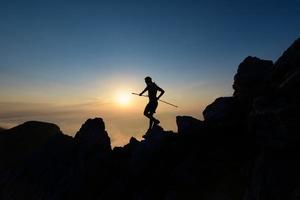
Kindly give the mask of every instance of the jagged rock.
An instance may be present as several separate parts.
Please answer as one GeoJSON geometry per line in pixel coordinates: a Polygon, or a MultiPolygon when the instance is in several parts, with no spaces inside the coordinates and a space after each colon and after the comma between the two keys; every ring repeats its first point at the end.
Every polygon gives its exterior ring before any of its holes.
{"type": "Polygon", "coordinates": [[[272,80],[271,85],[273,89],[271,93],[267,91],[259,97],[254,100],[253,107],[249,116],[248,125],[250,133],[255,136],[255,141],[259,146],[261,150],[259,155],[255,161],[255,166],[252,170],[251,179],[251,184],[245,196],[245,200],[254,200],[258,199],[267,200],[280,199],[284,200],[286,199],[293,200],[299,198],[298,193],[300,186],[298,181],[300,177],[299,170],[299,166],[300,160],[297,155],[299,151],[300,137],[298,133],[300,129],[300,119],[299,115],[300,109],[300,100],[298,91],[300,86],[299,75],[300,67],[300,40],[298,39],[293,44],[276,62],[272,74],[272,80]]]}
{"type": "Polygon", "coordinates": [[[78,144],[81,152],[82,151],[92,151],[98,149],[99,153],[103,152],[107,152],[111,151],[111,146],[110,139],[106,131],[105,130],[105,125],[102,119],[100,118],[97,118],[93,119],[89,119],[84,123],[80,129],[76,134],[74,139],[78,144]]]}
{"type": "Polygon", "coordinates": [[[271,79],[271,72],[273,68],[273,62],[268,60],[264,60],[254,57],[248,56],[238,67],[237,73],[234,77],[234,81],[233,86],[234,92],[233,96],[235,96],[242,101],[245,101],[246,103],[251,102],[254,97],[261,95],[265,91],[267,84],[271,79]]]}
{"type": "Polygon", "coordinates": [[[196,133],[204,129],[204,125],[203,121],[199,120],[189,116],[177,116],[176,118],[176,122],[178,130],[178,134],[191,134],[196,133]]]}
{"type": "Polygon", "coordinates": [[[146,162],[150,161],[150,157],[153,157],[155,153],[159,152],[160,149],[163,145],[165,140],[168,136],[169,133],[165,132],[162,127],[159,126],[155,126],[143,136],[146,140],[142,140],[140,144],[135,148],[133,152],[132,159],[133,165],[137,165],[141,164],[147,166],[146,162]]]}
{"type": "Polygon", "coordinates": [[[104,123],[101,118],[90,119],[85,122],[74,138],[62,134],[56,125],[37,122],[29,122],[12,129],[2,131],[0,135],[1,165],[6,164],[5,170],[0,167],[0,200],[29,199],[33,200],[90,199],[100,199],[104,200],[119,199],[131,199],[135,200],[144,199],[197,199],[210,200],[214,199],[251,200],[292,200],[299,199],[300,189],[300,159],[298,155],[300,151],[300,137],[298,133],[300,129],[299,70],[299,64],[300,40],[297,40],[273,66],[272,62],[248,56],[240,65],[233,86],[235,90],[233,97],[222,97],[217,99],[203,111],[204,122],[187,116],[177,116],[178,134],[164,130],[159,126],[155,126],[145,135],[143,140],[139,141],[132,137],[127,145],[111,149],[110,140],[106,131],[104,123]],[[4,157],[12,155],[13,163],[4,157]]]}
{"type": "Polygon", "coordinates": [[[284,87],[284,85],[292,79],[293,79],[294,75],[299,73],[300,67],[300,38],[295,41],[294,42],[283,54],[275,63],[274,70],[272,74],[272,81],[279,87],[284,87]]]}
{"type": "Polygon", "coordinates": [[[113,150],[113,154],[119,162],[119,160],[122,160],[123,164],[127,161],[123,161],[127,159],[131,156],[132,153],[140,143],[141,142],[136,139],[137,138],[131,137],[128,144],[124,145],[124,147],[114,147],[113,150]]]}
{"type": "Polygon", "coordinates": [[[299,123],[300,119],[299,115],[300,109],[300,97],[297,91],[300,87],[300,75],[299,77],[300,69],[300,39],[297,39],[290,48],[288,48],[275,64],[275,68],[272,74],[273,79],[272,82],[272,86],[275,87],[274,91],[271,93],[266,92],[254,101],[249,118],[249,125],[250,132],[256,136],[258,141],[267,146],[272,146],[297,145],[300,141],[300,137],[296,130],[300,130],[300,125],[299,123]]]}
{"type": "Polygon", "coordinates": [[[217,128],[221,128],[230,129],[235,128],[243,124],[241,124],[245,117],[244,109],[240,105],[238,99],[234,97],[221,97],[216,99],[213,103],[207,106],[203,112],[204,120],[204,122],[217,128]]]}
{"type": "Polygon", "coordinates": [[[159,139],[164,136],[164,132],[165,133],[162,127],[158,125],[154,125],[156,126],[153,126],[153,128],[147,131],[145,135],[141,136],[145,139],[150,140],[155,139],[159,139]]]}
{"type": "Polygon", "coordinates": [[[141,142],[136,139],[137,138],[131,137],[128,144],[125,145],[122,149],[126,150],[124,151],[132,152],[140,143],[141,142]]]}
{"type": "Polygon", "coordinates": [[[15,133],[21,132],[24,136],[29,135],[36,137],[31,140],[38,139],[39,134],[45,138],[48,134],[53,135],[44,144],[39,146],[36,151],[28,155],[23,162],[19,162],[16,166],[5,171],[0,171],[0,199],[49,199],[53,200],[57,199],[94,199],[100,195],[96,186],[106,188],[105,184],[110,176],[110,160],[109,158],[111,149],[110,144],[110,140],[106,132],[103,120],[98,118],[92,120],[90,119],[85,123],[77,134],[76,139],[62,134],[56,125],[34,122],[25,123],[25,126],[17,127],[7,131],[12,135],[20,135],[15,133]]]}
{"type": "Polygon", "coordinates": [[[300,101],[300,95],[298,91],[300,87],[300,38],[299,38],[286,50],[280,58],[276,61],[273,73],[272,74],[272,85],[277,89],[277,93],[281,93],[280,94],[276,94],[274,95],[284,96],[291,101],[286,103],[286,104],[291,102],[294,103],[299,103],[300,101]]]}
{"type": "Polygon", "coordinates": [[[93,199],[100,195],[102,191],[99,191],[98,187],[103,188],[103,191],[107,187],[105,183],[107,182],[111,175],[110,173],[111,163],[111,155],[112,151],[111,146],[110,139],[107,132],[105,130],[105,126],[104,121],[100,118],[95,118],[93,119],[89,119],[82,125],[80,129],[76,134],[74,139],[77,145],[78,150],[76,167],[80,176],[80,181],[84,182],[84,186],[78,186],[82,190],[75,196],[81,196],[81,200],[83,198],[93,199]]]}
{"type": "MultiPolygon", "coordinates": [[[[129,144],[127,145],[136,146],[138,143],[139,145],[139,142],[136,138],[132,137],[131,137],[129,141],[129,144]]],[[[125,146],[126,146],[126,145],[125,144],[125,146]]]]}
{"type": "Polygon", "coordinates": [[[218,98],[212,103],[205,108],[203,112],[203,116],[205,121],[211,123],[221,121],[228,118],[228,117],[225,116],[228,115],[232,114],[236,104],[236,99],[232,97],[222,97],[218,98]]]}
{"type": "Polygon", "coordinates": [[[163,149],[164,149],[168,139],[173,137],[175,133],[171,132],[168,132],[164,131],[162,127],[158,126],[154,126],[151,130],[147,132],[145,136],[146,136],[144,141],[143,139],[140,144],[136,147],[132,153],[131,160],[131,164],[130,162],[132,173],[135,174],[140,174],[146,171],[158,157],[162,150],[163,149]]]}

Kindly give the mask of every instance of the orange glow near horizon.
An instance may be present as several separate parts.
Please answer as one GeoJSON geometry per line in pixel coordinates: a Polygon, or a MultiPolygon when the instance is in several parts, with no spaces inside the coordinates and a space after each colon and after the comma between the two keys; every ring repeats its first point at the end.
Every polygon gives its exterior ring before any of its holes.
{"type": "MultiPolygon", "coordinates": [[[[17,96],[9,96],[10,92],[0,100],[0,127],[9,128],[31,120],[43,121],[57,124],[65,134],[74,136],[84,122],[89,118],[99,117],[103,118],[113,146],[121,146],[127,144],[130,138],[133,137],[140,139],[142,135],[146,132],[148,125],[148,119],[143,115],[143,111],[148,102],[148,98],[136,96],[131,94],[133,92],[139,93],[145,88],[145,84],[141,80],[140,83],[130,82],[107,82],[103,81],[99,82],[95,81],[93,84],[86,86],[84,90],[80,87],[72,86],[72,88],[66,86],[57,88],[40,86],[34,89],[34,93],[22,93],[29,90],[24,90],[20,93],[11,93],[17,96]],[[20,101],[11,101],[11,99],[17,99],[20,101]]],[[[170,130],[177,131],[176,118],[177,115],[189,115],[197,118],[201,118],[202,108],[212,101],[214,93],[206,93],[202,90],[200,94],[191,95],[195,89],[186,87],[183,89],[177,86],[171,87],[163,83],[158,84],[167,91],[162,97],[163,100],[176,104],[180,107],[176,108],[160,102],[155,115],[161,122],[161,126],[166,130],[170,130]]],[[[113,77],[112,80],[120,80],[120,78],[113,77]]]]}

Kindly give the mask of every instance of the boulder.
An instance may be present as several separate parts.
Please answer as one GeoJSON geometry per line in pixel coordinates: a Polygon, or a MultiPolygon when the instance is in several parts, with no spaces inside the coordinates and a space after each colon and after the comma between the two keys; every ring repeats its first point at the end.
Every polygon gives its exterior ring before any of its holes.
{"type": "Polygon", "coordinates": [[[178,130],[178,134],[190,134],[197,133],[201,132],[204,128],[204,124],[203,121],[199,120],[189,116],[177,116],[176,118],[176,122],[178,130]]]}
{"type": "Polygon", "coordinates": [[[123,161],[129,158],[134,150],[135,150],[140,143],[141,142],[136,139],[137,138],[131,137],[128,144],[127,144],[122,147],[114,147],[113,150],[113,154],[117,161],[118,163],[121,159],[123,163],[127,161],[123,161]]]}
{"type": "Polygon", "coordinates": [[[234,77],[234,81],[233,86],[234,91],[233,96],[237,97],[238,99],[247,103],[251,102],[253,98],[262,94],[266,89],[271,78],[271,74],[273,67],[273,62],[268,60],[264,60],[254,57],[248,56],[238,67],[237,73],[234,77]]]}
{"type": "Polygon", "coordinates": [[[107,132],[105,130],[105,126],[104,122],[102,118],[95,118],[93,119],[89,119],[81,126],[80,130],[76,133],[75,138],[74,138],[77,143],[79,147],[79,151],[86,151],[87,154],[90,151],[98,151],[98,153],[105,152],[110,152],[111,150],[111,146],[110,139],[107,132]]]}
{"type": "Polygon", "coordinates": [[[241,107],[237,98],[233,97],[222,97],[218,98],[212,103],[205,108],[203,112],[204,120],[204,122],[210,126],[214,126],[216,128],[222,128],[229,129],[233,128],[238,127],[245,117],[244,111],[242,107],[241,107]]]}
{"type": "Polygon", "coordinates": [[[139,143],[134,149],[132,153],[131,160],[131,169],[133,174],[141,174],[145,172],[152,165],[154,161],[161,158],[162,149],[165,149],[168,141],[176,135],[172,132],[164,131],[162,127],[156,125],[142,137],[146,138],[139,143]]]}

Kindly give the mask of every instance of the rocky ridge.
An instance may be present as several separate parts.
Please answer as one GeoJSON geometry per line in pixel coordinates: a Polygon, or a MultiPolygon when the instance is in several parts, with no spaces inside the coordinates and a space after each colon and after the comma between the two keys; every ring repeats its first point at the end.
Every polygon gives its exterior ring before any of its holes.
{"type": "Polygon", "coordinates": [[[110,139],[101,118],[89,119],[84,123],[74,138],[64,135],[56,125],[39,122],[27,122],[12,129],[1,131],[0,136],[0,154],[2,159],[0,165],[0,200],[27,199],[33,200],[42,199],[48,200],[73,199],[118,199],[149,200],[157,199],[168,200],[193,199],[214,200],[293,200],[300,199],[300,159],[299,155],[300,145],[300,94],[300,39],[297,39],[275,63],[249,56],[238,66],[233,85],[234,92],[232,96],[218,98],[203,110],[204,121],[181,115],[176,118],[178,132],[165,131],[162,127],[156,126],[140,141],[132,137],[128,144],[123,147],[111,148],[110,139]]]}

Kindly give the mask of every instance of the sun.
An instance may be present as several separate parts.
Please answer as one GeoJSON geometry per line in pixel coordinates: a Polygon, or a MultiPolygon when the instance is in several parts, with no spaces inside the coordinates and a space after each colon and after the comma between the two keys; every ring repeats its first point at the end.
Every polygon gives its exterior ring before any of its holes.
{"type": "Polygon", "coordinates": [[[129,94],[122,92],[123,93],[119,93],[117,96],[117,100],[116,98],[118,104],[122,106],[128,106],[130,104],[131,96],[129,94]]]}

